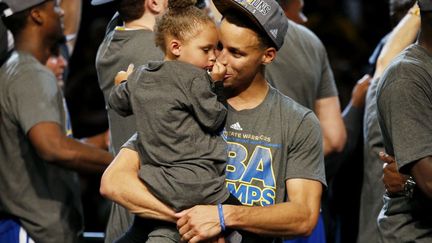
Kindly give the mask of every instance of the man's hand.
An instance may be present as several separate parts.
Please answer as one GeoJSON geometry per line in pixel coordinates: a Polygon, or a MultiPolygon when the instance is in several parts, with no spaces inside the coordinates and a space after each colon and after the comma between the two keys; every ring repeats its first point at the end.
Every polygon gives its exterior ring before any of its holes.
{"type": "Polygon", "coordinates": [[[134,68],[134,64],[130,63],[126,71],[122,71],[118,72],[114,79],[115,86],[121,83],[122,81],[127,80],[128,76],[133,72],[134,68]]]}
{"type": "Polygon", "coordinates": [[[400,193],[404,191],[404,185],[408,177],[408,176],[400,174],[398,171],[396,162],[395,162],[394,158],[383,152],[379,153],[380,160],[384,161],[383,170],[383,178],[382,180],[389,195],[400,193]]]}
{"type": "Polygon", "coordinates": [[[221,228],[219,220],[218,211],[217,206],[213,205],[199,205],[189,209],[185,210],[174,215],[179,218],[177,222],[177,227],[181,236],[181,240],[187,242],[191,243],[209,239],[216,237],[221,233],[221,228]]]}

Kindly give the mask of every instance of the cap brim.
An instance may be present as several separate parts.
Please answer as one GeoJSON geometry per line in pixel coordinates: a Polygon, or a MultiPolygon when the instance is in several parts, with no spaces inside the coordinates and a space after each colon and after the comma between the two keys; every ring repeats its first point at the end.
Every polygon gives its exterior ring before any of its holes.
{"type": "Polygon", "coordinates": [[[95,6],[104,4],[109,3],[114,1],[116,0],[92,0],[91,3],[91,5],[95,6]]]}

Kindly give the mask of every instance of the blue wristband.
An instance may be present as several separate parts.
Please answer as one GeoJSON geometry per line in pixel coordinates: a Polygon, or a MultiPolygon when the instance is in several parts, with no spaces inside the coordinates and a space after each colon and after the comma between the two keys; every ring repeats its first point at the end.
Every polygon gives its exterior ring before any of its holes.
{"type": "Polygon", "coordinates": [[[223,211],[222,204],[218,204],[217,207],[218,205],[218,211],[220,223],[222,233],[223,232],[227,229],[226,228],[225,224],[223,211]]]}

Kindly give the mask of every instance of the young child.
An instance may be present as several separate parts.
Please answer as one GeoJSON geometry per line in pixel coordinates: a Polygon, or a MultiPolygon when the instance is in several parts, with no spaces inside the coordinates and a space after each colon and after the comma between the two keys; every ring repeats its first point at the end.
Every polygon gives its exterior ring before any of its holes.
{"type": "MultiPolygon", "coordinates": [[[[177,211],[191,207],[197,204],[219,204],[223,203],[240,204],[230,194],[225,185],[226,142],[220,135],[223,128],[227,112],[223,97],[214,93],[222,90],[222,83],[226,70],[222,64],[216,62],[215,53],[218,41],[216,25],[210,17],[194,6],[196,0],[169,0],[167,12],[155,24],[155,41],[165,54],[164,61],[151,62],[134,70],[127,78],[127,82],[123,82],[114,88],[109,99],[109,106],[123,116],[135,114],[138,134],[136,147],[140,156],[141,164],[139,176],[155,196],[177,211]]],[[[163,222],[135,217],[133,224],[127,233],[116,242],[144,242],[154,229],[167,226],[163,222]]],[[[166,242],[180,241],[175,224],[169,224],[174,235],[166,234],[166,242]]]]}

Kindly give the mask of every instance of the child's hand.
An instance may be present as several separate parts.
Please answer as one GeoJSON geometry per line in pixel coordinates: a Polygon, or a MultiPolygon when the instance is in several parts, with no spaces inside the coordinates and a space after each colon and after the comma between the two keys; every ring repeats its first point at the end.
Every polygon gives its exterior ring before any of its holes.
{"type": "Polygon", "coordinates": [[[134,64],[130,63],[126,71],[122,71],[118,72],[114,79],[115,86],[121,83],[122,81],[127,80],[128,76],[133,72],[134,68],[134,64]]]}
{"type": "Polygon", "coordinates": [[[214,65],[210,74],[212,78],[213,81],[223,81],[225,75],[227,70],[226,71],[226,67],[222,64],[220,62],[216,61],[214,65]]]}

